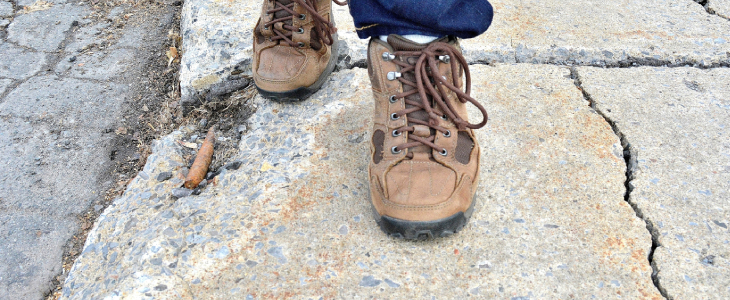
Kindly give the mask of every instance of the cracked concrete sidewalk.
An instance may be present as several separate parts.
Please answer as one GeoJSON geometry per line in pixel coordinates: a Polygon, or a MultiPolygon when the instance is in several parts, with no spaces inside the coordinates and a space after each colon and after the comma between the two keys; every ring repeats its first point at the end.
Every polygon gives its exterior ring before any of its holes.
{"type": "Polygon", "coordinates": [[[127,118],[133,124],[142,113],[129,108],[149,100],[139,100],[143,96],[152,99],[163,98],[152,89],[148,66],[165,65],[164,48],[168,33],[175,23],[176,7],[169,3],[149,2],[142,12],[125,1],[0,0],[0,166],[3,171],[0,175],[0,299],[54,299],[85,239],[85,234],[112,197],[106,198],[108,191],[129,180],[124,170],[136,166],[140,158],[137,146],[143,142],[132,140],[133,128],[127,125],[127,118]],[[114,131],[128,127],[129,135],[114,131]]]}
{"type": "MultiPolygon", "coordinates": [[[[556,298],[729,299],[728,191],[730,181],[730,21],[722,13],[722,1],[665,0],[648,3],[631,1],[603,2],[573,1],[569,7],[559,1],[493,1],[496,11],[494,25],[484,36],[463,42],[473,78],[473,95],[485,105],[491,120],[478,134],[483,153],[478,205],[468,226],[456,236],[426,242],[408,242],[385,237],[370,217],[366,169],[371,126],[368,112],[372,109],[367,71],[361,68],[366,43],[356,39],[346,8],[334,8],[340,35],[346,46],[335,73],[319,92],[301,104],[277,104],[257,96],[249,103],[257,110],[246,123],[237,154],[230,160],[238,167],[226,168],[198,195],[175,199],[170,194],[182,179],[158,180],[159,174],[181,172],[187,165],[179,142],[199,134],[200,128],[185,127],[159,140],[143,171],[100,217],[64,285],[63,299],[108,298],[339,298],[374,297],[551,299],[556,298]]],[[[242,82],[250,68],[250,31],[259,13],[257,1],[236,2],[186,1],[183,10],[184,52],[180,79],[184,105],[193,106],[217,91],[242,82]]]]}

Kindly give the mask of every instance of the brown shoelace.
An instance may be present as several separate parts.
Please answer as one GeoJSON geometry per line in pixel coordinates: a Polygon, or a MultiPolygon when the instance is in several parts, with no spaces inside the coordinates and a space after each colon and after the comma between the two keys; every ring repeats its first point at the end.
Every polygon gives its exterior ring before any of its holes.
{"type": "MultiPolygon", "coordinates": [[[[303,14],[298,14],[292,9],[296,3],[304,8],[313,18],[314,29],[317,33],[320,40],[326,45],[330,45],[334,42],[332,35],[338,30],[332,23],[328,21],[318,13],[316,0],[293,0],[288,4],[282,4],[277,0],[273,0],[275,3],[275,8],[267,11],[267,14],[275,15],[275,12],[284,11],[289,14],[273,20],[262,25],[266,28],[270,27],[277,36],[270,37],[272,41],[282,40],[286,43],[293,47],[302,47],[302,44],[298,44],[292,41],[293,32],[303,33],[303,29],[292,26],[285,23],[287,21],[293,21],[295,16],[303,19],[307,16],[303,14]],[[281,28],[285,30],[282,31],[274,27],[277,22],[282,22],[281,28]]],[[[347,1],[341,1],[333,0],[333,2],[341,6],[347,5],[347,1]]]]}
{"type": "MultiPolygon", "coordinates": [[[[400,73],[414,72],[415,82],[410,81],[401,76],[396,78],[403,84],[415,88],[392,96],[396,99],[403,98],[410,107],[394,113],[389,117],[396,119],[408,114],[422,110],[428,114],[428,121],[421,120],[414,118],[409,118],[408,123],[425,125],[449,138],[453,134],[446,128],[439,126],[439,119],[447,119],[452,121],[460,131],[467,128],[476,129],[483,127],[487,123],[488,115],[485,109],[480,103],[470,96],[471,82],[470,72],[465,58],[450,45],[442,42],[433,42],[421,51],[397,51],[392,54],[397,57],[419,57],[414,65],[397,60],[391,61],[401,67],[400,73]],[[449,92],[453,92],[462,103],[470,102],[480,110],[484,119],[478,124],[473,124],[463,119],[446,99],[449,92]],[[451,82],[447,81],[445,77],[439,72],[439,64],[441,60],[456,61],[450,64],[452,76],[451,82]],[[459,65],[463,68],[465,75],[465,92],[458,87],[459,65]],[[404,98],[417,93],[420,97],[420,101],[404,98]],[[433,107],[438,107],[444,115],[438,115],[433,107]],[[433,105],[429,103],[431,98],[433,105]]],[[[409,148],[424,145],[428,146],[437,151],[442,155],[447,155],[447,150],[434,144],[435,136],[423,137],[412,134],[408,134],[409,142],[393,148],[394,153],[409,148]]],[[[395,134],[406,132],[414,133],[417,129],[413,126],[406,126],[396,129],[395,134]]],[[[412,158],[412,152],[407,156],[412,158]]]]}

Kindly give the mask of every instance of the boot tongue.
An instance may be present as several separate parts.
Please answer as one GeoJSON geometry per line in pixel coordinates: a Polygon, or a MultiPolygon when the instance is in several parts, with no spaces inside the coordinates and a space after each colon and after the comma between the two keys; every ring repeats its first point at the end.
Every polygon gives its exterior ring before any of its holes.
{"type": "MultiPolygon", "coordinates": [[[[429,44],[423,44],[417,43],[395,34],[388,35],[388,44],[396,51],[420,51],[426,48],[429,44]]],[[[431,156],[432,150],[429,146],[421,145],[409,149],[410,152],[415,154],[412,159],[417,160],[421,160],[425,157],[431,156]],[[418,153],[422,153],[425,155],[415,155],[418,153]]],[[[407,114],[408,119],[411,120],[415,119],[428,122],[429,118],[427,112],[423,109],[407,114]]],[[[411,56],[407,57],[399,57],[399,59],[412,65],[416,63],[418,56],[411,56]]],[[[413,82],[415,82],[415,74],[412,72],[402,73],[403,79],[413,82]]],[[[407,100],[421,102],[421,99],[418,93],[406,97],[407,100]]],[[[416,89],[408,85],[404,84],[403,87],[404,92],[416,89]]],[[[409,133],[415,135],[424,136],[422,129],[417,132],[409,133]]],[[[426,126],[415,124],[409,121],[408,126],[415,126],[424,127],[426,126]]],[[[430,136],[436,134],[434,129],[428,128],[430,136]]],[[[448,37],[444,37],[435,41],[447,41],[448,37]]],[[[412,108],[412,105],[406,104],[406,108],[412,108]]],[[[433,105],[429,95],[429,103],[433,105]]]]}
{"type": "MultiPolygon", "coordinates": [[[[274,19],[278,19],[291,16],[291,15],[292,14],[285,10],[281,10],[274,13],[274,19]]],[[[292,0],[277,0],[275,1],[285,6],[290,4],[294,1],[292,0]]],[[[293,23],[291,19],[284,21],[284,23],[291,26],[293,23]]],[[[278,8],[278,5],[275,5],[274,8],[278,8]]]]}

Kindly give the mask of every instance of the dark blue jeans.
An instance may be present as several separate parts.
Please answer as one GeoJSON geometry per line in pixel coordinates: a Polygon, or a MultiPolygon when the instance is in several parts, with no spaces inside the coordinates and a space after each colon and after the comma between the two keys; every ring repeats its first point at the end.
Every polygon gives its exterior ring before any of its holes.
{"type": "Polygon", "coordinates": [[[462,38],[472,38],[486,31],[492,22],[493,8],[487,0],[349,0],[349,8],[360,38],[367,38],[373,36],[393,34],[416,34],[436,36],[452,35],[462,38]]]}

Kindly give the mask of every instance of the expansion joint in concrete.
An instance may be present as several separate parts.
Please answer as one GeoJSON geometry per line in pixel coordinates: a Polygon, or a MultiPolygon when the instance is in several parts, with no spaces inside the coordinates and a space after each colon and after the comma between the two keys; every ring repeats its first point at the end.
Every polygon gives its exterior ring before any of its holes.
{"type": "Polygon", "coordinates": [[[467,64],[470,65],[482,65],[489,66],[493,65],[493,62],[491,62],[484,60],[476,60],[478,61],[474,61],[467,64]]]}
{"type": "MultiPolygon", "coordinates": [[[[580,66],[604,68],[606,69],[623,68],[656,67],[665,67],[669,68],[690,67],[704,70],[708,69],[723,68],[730,68],[730,53],[728,53],[728,59],[729,60],[709,65],[704,65],[688,62],[672,62],[667,60],[663,60],[640,58],[630,58],[626,60],[611,62],[597,62],[581,64],[568,61],[566,62],[540,62],[518,61],[516,63],[521,64],[552,65],[571,68],[580,66]]],[[[478,60],[469,63],[469,65],[492,65],[496,63],[511,63],[509,62],[490,61],[482,60],[478,60]]]]}
{"type": "Polygon", "coordinates": [[[352,61],[352,57],[349,55],[345,54],[338,56],[338,60],[334,72],[340,71],[341,70],[345,70],[357,68],[362,68],[366,69],[367,67],[367,63],[365,59],[363,59],[352,61]]]}
{"type": "Polygon", "coordinates": [[[652,268],[651,278],[653,283],[662,296],[666,299],[674,299],[668,295],[666,290],[661,284],[658,274],[658,269],[654,260],[654,254],[656,249],[661,246],[659,243],[659,233],[652,221],[646,217],[636,203],[631,199],[631,193],[635,187],[630,183],[634,178],[634,171],[637,165],[637,153],[628,140],[625,135],[618,127],[615,121],[611,119],[602,111],[596,107],[595,101],[590,94],[586,92],[582,85],[580,75],[575,67],[570,67],[570,74],[577,88],[581,91],[584,98],[592,109],[598,114],[605,119],[619,139],[623,148],[623,156],[626,166],[626,174],[624,199],[634,211],[637,217],[644,221],[652,239],[652,245],[647,258],[652,268]]]}

